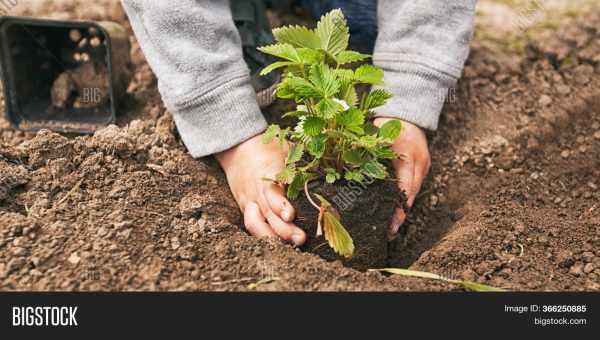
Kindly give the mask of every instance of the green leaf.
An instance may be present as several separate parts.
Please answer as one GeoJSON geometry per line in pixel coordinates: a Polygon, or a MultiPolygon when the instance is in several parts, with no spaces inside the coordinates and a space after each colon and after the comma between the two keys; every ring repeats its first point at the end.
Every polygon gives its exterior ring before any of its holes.
{"type": "Polygon", "coordinates": [[[365,133],[370,135],[377,134],[379,130],[375,125],[370,122],[368,122],[363,125],[363,126],[365,133]]]}
{"type": "Polygon", "coordinates": [[[354,244],[352,238],[336,216],[331,211],[326,211],[324,214],[324,225],[323,225],[325,237],[332,249],[340,255],[350,259],[354,253],[354,244]]]}
{"type": "Polygon", "coordinates": [[[336,78],[331,70],[328,65],[322,63],[312,65],[309,76],[310,81],[314,86],[320,93],[322,98],[327,98],[332,96],[336,94],[339,90],[340,86],[340,82],[336,78]]]}
{"type": "Polygon", "coordinates": [[[259,46],[258,50],[264,53],[268,54],[284,59],[297,63],[301,63],[301,60],[297,50],[292,45],[285,43],[281,44],[274,44],[266,46],[260,47],[259,46]]]}
{"type": "Polygon", "coordinates": [[[335,57],[341,52],[347,49],[350,35],[346,20],[341,10],[339,9],[335,9],[321,17],[320,21],[318,23],[315,31],[320,40],[321,48],[331,55],[335,57]]]}
{"type": "Polygon", "coordinates": [[[304,145],[302,144],[294,144],[291,148],[288,154],[288,158],[287,159],[286,164],[294,164],[302,159],[302,158],[304,151],[304,145]]]}
{"type": "Polygon", "coordinates": [[[282,280],[278,277],[266,277],[254,283],[248,284],[246,288],[249,290],[254,290],[258,288],[259,286],[277,281],[282,280]]]}
{"type": "Polygon", "coordinates": [[[273,29],[272,33],[277,42],[290,44],[296,47],[300,47],[313,49],[317,49],[321,48],[321,42],[319,36],[312,30],[302,26],[292,25],[294,26],[286,26],[278,28],[273,29]]]}
{"type": "Polygon", "coordinates": [[[281,128],[277,125],[274,124],[269,126],[263,135],[263,136],[262,140],[264,144],[270,144],[273,140],[275,138],[280,134],[281,128]]]}
{"type": "Polygon", "coordinates": [[[335,169],[331,168],[327,168],[325,169],[326,173],[326,182],[330,184],[336,183],[334,182],[342,177],[341,176],[335,169]]]}
{"type": "Polygon", "coordinates": [[[294,179],[296,175],[296,169],[291,167],[286,167],[286,168],[281,171],[281,172],[277,174],[276,178],[279,183],[286,184],[291,184],[294,179]]]}
{"type": "Polygon", "coordinates": [[[384,179],[388,176],[385,166],[380,163],[376,160],[371,160],[362,165],[361,169],[363,173],[367,176],[378,179],[384,179]]]}
{"type": "Polygon", "coordinates": [[[346,162],[350,164],[357,165],[362,165],[365,161],[361,153],[357,150],[346,150],[342,155],[342,159],[346,162]]]}
{"type": "Polygon", "coordinates": [[[331,71],[333,72],[335,76],[344,81],[353,82],[354,80],[354,71],[350,69],[338,68],[331,71]]]}
{"type": "Polygon", "coordinates": [[[284,80],[277,85],[276,94],[277,97],[281,99],[295,99],[296,95],[289,83],[289,78],[285,78],[284,80]]]}
{"type": "Polygon", "coordinates": [[[391,274],[420,278],[436,280],[458,285],[468,290],[479,292],[506,292],[505,289],[495,287],[469,281],[450,279],[433,273],[397,268],[383,268],[381,269],[369,269],[369,271],[386,272],[391,274]]]}
{"type": "Polygon", "coordinates": [[[364,181],[364,176],[361,172],[357,171],[347,171],[345,174],[344,178],[349,181],[362,182],[364,181]]]}
{"type": "Polygon", "coordinates": [[[343,110],[343,106],[339,103],[329,98],[324,98],[317,104],[317,108],[319,112],[324,119],[332,119],[335,115],[343,110]]]}
{"type": "Polygon", "coordinates": [[[364,105],[362,109],[366,110],[370,110],[374,108],[382,106],[392,97],[391,93],[383,89],[376,89],[369,94],[366,99],[364,105]]]}
{"type": "Polygon", "coordinates": [[[314,195],[318,198],[320,202],[322,207],[327,208],[331,207],[332,205],[329,201],[322,196],[323,195],[317,194],[315,193],[314,195]]]}
{"type": "Polygon", "coordinates": [[[363,128],[359,126],[355,126],[351,125],[352,126],[347,126],[346,129],[347,130],[357,135],[358,136],[363,136],[365,133],[363,128]]]}
{"type": "Polygon", "coordinates": [[[354,51],[342,51],[336,56],[335,57],[336,62],[340,65],[346,64],[349,63],[362,61],[370,57],[370,55],[364,54],[354,51]]]}
{"type": "Polygon", "coordinates": [[[287,196],[290,199],[296,199],[301,191],[303,190],[305,182],[317,177],[317,175],[312,173],[307,173],[297,172],[296,176],[292,182],[292,183],[288,185],[287,196]]]}
{"type": "Polygon", "coordinates": [[[268,74],[274,70],[282,67],[286,67],[291,65],[295,65],[296,64],[295,62],[285,61],[278,61],[280,62],[275,62],[269,65],[262,70],[261,69],[260,75],[263,76],[268,74]]]}
{"type": "Polygon", "coordinates": [[[381,159],[395,159],[398,157],[396,153],[390,148],[392,147],[381,147],[370,150],[372,155],[373,154],[376,158],[381,159]]]}
{"type": "Polygon", "coordinates": [[[293,93],[296,100],[298,102],[302,101],[308,98],[317,98],[321,97],[321,92],[311,83],[305,79],[299,77],[293,76],[289,76],[283,81],[286,83],[287,89],[289,92],[293,93]]]}
{"type": "Polygon", "coordinates": [[[305,111],[291,111],[282,115],[282,118],[294,117],[298,117],[307,115],[307,112],[305,111]]]}
{"type": "Polygon", "coordinates": [[[383,70],[375,66],[366,64],[361,66],[355,70],[354,78],[357,82],[369,84],[383,84],[383,74],[384,76],[383,70]]]}
{"type": "Polygon", "coordinates": [[[323,53],[320,51],[315,50],[307,48],[300,48],[299,50],[298,48],[298,53],[300,60],[303,64],[310,65],[322,62],[324,58],[323,57],[323,53]]]}
{"type": "Polygon", "coordinates": [[[364,135],[366,136],[361,136],[354,144],[353,142],[354,145],[368,149],[371,149],[376,147],[378,142],[376,136],[370,135],[364,135]]]}
{"type": "Polygon", "coordinates": [[[337,124],[344,126],[359,126],[364,124],[365,118],[363,112],[355,108],[350,108],[350,109],[340,114],[337,118],[337,124]]]}
{"type": "Polygon", "coordinates": [[[307,144],[307,150],[311,156],[312,156],[318,159],[322,157],[325,151],[326,147],[326,141],[327,137],[320,135],[322,136],[318,136],[311,138],[311,139],[307,144]]]}
{"type": "Polygon", "coordinates": [[[343,100],[347,102],[349,106],[356,106],[358,102],[358,95],[356,89],[352,83],[346,85],[344,92],[341,96],[343,100]]]}
{"type": "Polygon", "coordinates": [[[286,141],[286,137],[287,137],[290,131],[290,129],[291,128],[287,127],[279,133],[279,142],[280,146],[282,146],[284,145],[286,141]]]}
{"type": "Polygon", "coordinates": [[[382,138],[390,141],[394,141],[395,139],[399,137],[401,131],[402,125],[400,121],[396,119],[392,119],[383,124],[379,130],[379,136],[382,138]]]}
{"type": "Polygon", "coordinates": [[[325,126],[326,122],[322,119],[321,118],[310,116],[312,117],[307,117],[303,124],[304,133],[309,136],[313,137],[319,135],[322,131],[325,126]]]}

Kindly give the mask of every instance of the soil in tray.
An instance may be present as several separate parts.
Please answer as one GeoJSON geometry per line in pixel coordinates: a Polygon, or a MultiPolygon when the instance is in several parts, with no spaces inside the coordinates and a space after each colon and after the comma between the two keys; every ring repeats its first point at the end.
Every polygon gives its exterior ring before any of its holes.
{"type": "Polygon", "coordinates": [[[335,253],[323,236],[316,237],[317,222],[319,212],[307,199],[303,192],[293,203],[297,217],[295,223],[307,232],[307,240],[302,249],[317,254],[326,260],[341,260],[345,265],[361,270],[384,266],[388,256],[388,227],[395,209],[402,206],[406,196],[399,190],[395,181],[386,181],[375,181],[369,185],[363,185],[353,182],[342,181],[332,185],[321,182],[314,182],[308,187],[314,201],[319,203],[314,194],[319,194],[329,201],[340,214],[342,223],[352,237],[355,247],[354,255],[350,258],[345,258],[335,253]]]}

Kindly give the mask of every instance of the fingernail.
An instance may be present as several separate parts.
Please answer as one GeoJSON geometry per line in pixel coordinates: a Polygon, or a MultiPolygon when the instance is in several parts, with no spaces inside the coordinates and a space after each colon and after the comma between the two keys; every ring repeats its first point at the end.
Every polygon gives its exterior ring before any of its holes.
{"type": "Polygon", "coordinates": [[[302,245],[302,244],[304,240],[304,235],[301,233],[297,232],[292,235],[292,242],[296,245],[298,246],[302,245]]]}

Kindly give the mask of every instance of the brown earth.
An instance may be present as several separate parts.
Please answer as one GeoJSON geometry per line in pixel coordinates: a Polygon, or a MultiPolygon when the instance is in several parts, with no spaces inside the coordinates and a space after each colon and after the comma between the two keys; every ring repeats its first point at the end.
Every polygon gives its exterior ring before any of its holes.
{"type": "MultiPolygon", "coordinates": [[[[520,1],[480,1],[478,7],[478,30],[463,78],[449,96],[439,132],[430,135],[433,164],[431,175],[399,237],[390,243],[388,265],[428,271],[516,290],[600,290],[600,25],[600,6],[593,1],[571,1],[542,10],[540,19],[519,22],[521,26],[507,25],[507,20],[518,16],[520,1]]],[[[435,282],[356,271],[272,240],[257,240],[245,234],[240,225],[240,215],[216,163],[212,159],[194,160],[187,155],[156,90],[156,81],[132,35],[132,58],[136,72],[118,123],[91,136],[70,138],[47,132],[28,134],[10,129],[5,121],[0,121],[0,290],[246,290],[249,283],[276,276],[274,281],[257,286],[259,290],[452,290],[457,288],[435,282]]],[[[40,15],[47,13],[64,18],[112,19],[129,26],[118,2],[105,0],[92,3],[81,1],[31,1],[13,10],[17,15],[40,15]]]]}
{"type": "Polygon", "coordinates": [[[314,203],[318,205],[321,203],[316,195],[324,197],[332,206],[332,212],[339,214],[338,218],[348,232],[353,241],[355,248],[354,254],[349,259],[337,254],[328,244],[327,240],[322,236],[316,237],[319,212],[306,197],[304,192],[292,203],[297,213],[295,224],[307,232],[308,239],[301,249],[317,254],[327,260],[340,260],[346,266],[363,271],[373,268],[380,268],[386,266],[388,255],[388,229],[390,218],[397,207],[404,207],[406,199],[405,195],[399,190],[395,181],[376,181],[368,177],[363,185],[353,182],[339,181],[332,185],[315,181],[310,183],[308,190],[314,203]]]}

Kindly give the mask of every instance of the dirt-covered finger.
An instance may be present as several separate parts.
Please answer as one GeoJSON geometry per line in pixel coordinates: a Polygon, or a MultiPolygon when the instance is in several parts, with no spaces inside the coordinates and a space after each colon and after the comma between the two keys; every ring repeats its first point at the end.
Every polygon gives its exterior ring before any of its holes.
{"type": "Polygon", "coordinates": [[[286,198],[282,187],[275,184],[271,183],[264,186],[264,195],[272,211],[281,218],[284,222],[291,222],[295,217],[295,211],[293,207],[290,203],[286,198]]]}
{"type": "Polygon", "coordinates": [[[278,237],[271,228],[267,222],[266,224],[265,218],[261,212],[259,206],[255,202],[251,202],[246,205],[244,212],[244,224],[249,233],[255,236],[260,238],[265,237],[278,237]]]}
{"type": "Polygon", "coordinates": [[[303,244],[306,240],[306,234],[299,228],[293,224],[288,222],[283,221],[278,215],[271,211],[266,216],[268,222],[271,227],[279,237],[288,242],[292,242],[294,244],[298,246],[303,244]]]}

